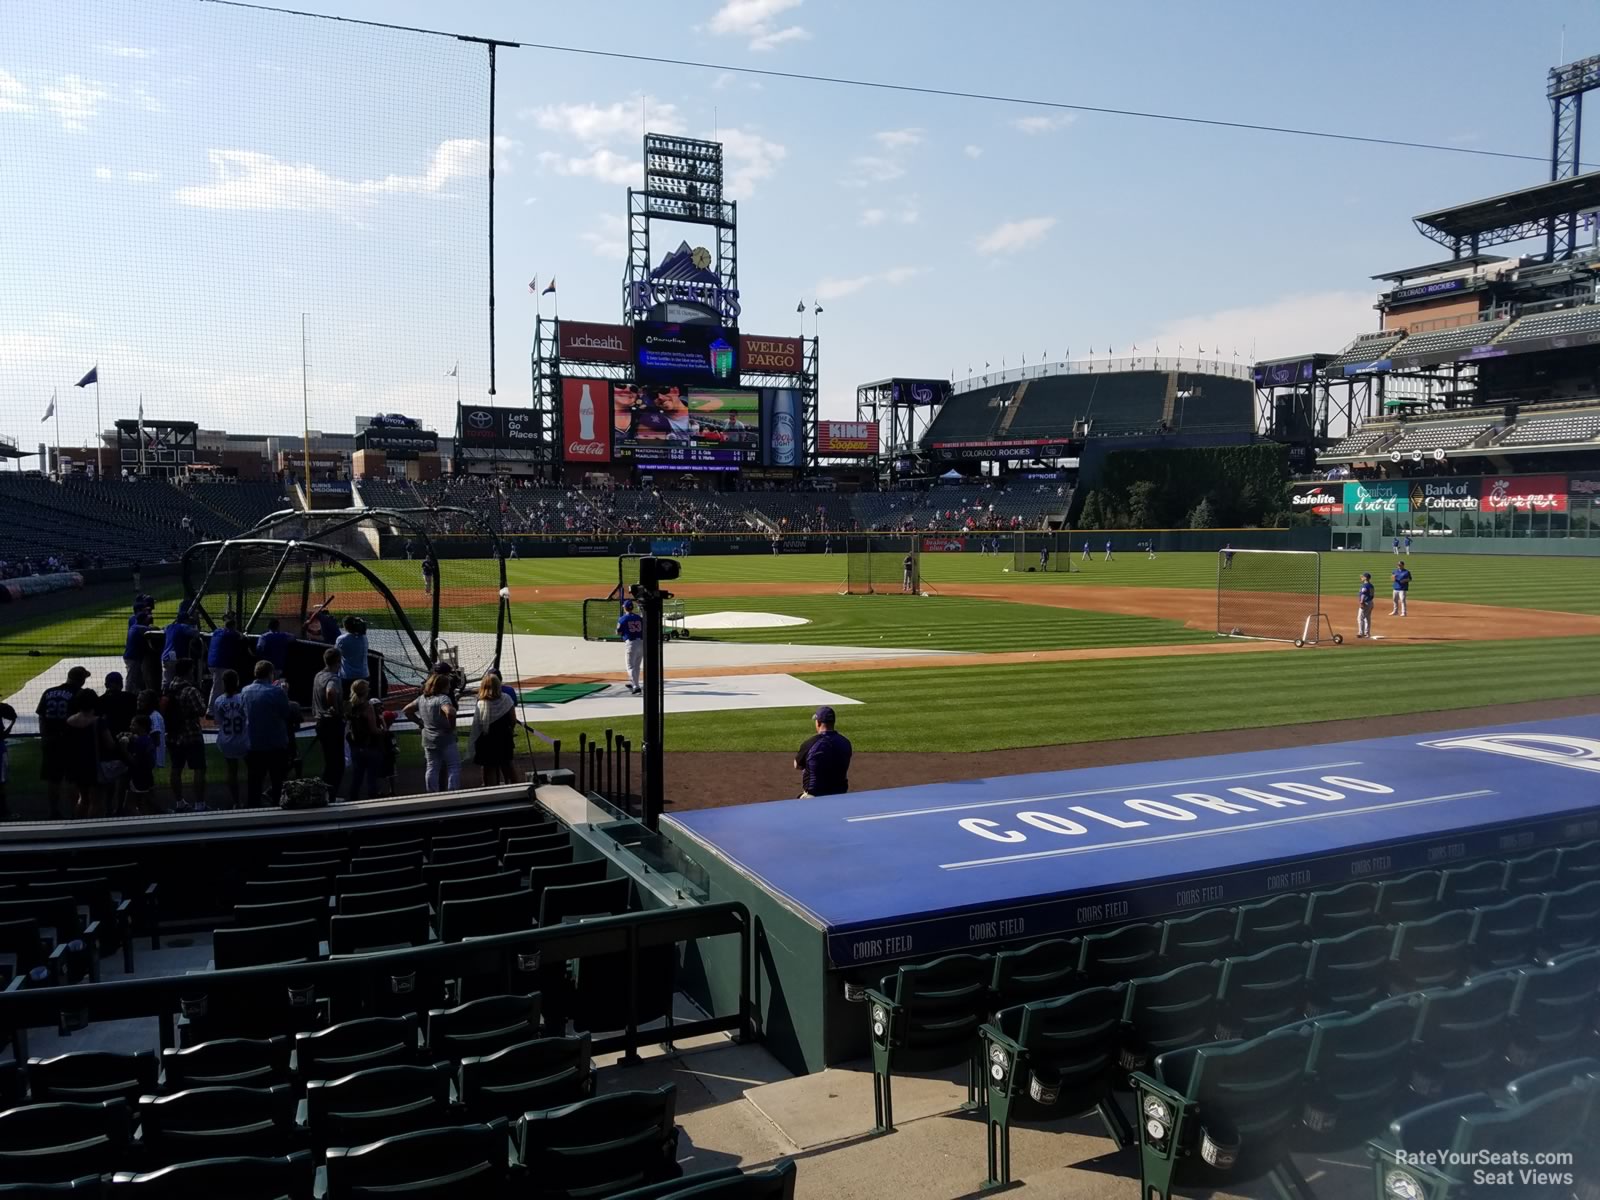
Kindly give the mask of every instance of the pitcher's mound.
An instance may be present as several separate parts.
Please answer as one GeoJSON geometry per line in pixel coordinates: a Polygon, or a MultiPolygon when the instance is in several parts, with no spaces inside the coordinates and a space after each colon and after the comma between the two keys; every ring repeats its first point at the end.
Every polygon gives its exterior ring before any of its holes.
{"type": "Polygon", "coordinates": [[[807,619],[790,615],[773,613],[728,611],[686,616],[684,623],[689,629],[735,629],[772,628],[804,625],[810,623],[807,619]]]}

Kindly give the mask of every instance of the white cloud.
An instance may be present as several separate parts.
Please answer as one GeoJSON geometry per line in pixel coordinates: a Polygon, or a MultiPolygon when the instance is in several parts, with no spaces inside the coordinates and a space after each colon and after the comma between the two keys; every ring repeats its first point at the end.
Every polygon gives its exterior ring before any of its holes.
{"type": "Polygon", "coordinates": [[[977,239],[975,248],[982,254],[1007,254],[1016,252],[1038,241],[1056,224],[1056,217],[1034,217],[1003,223],[977,239]]]}
{"type": "Polygon", "coordinates": [[[874,155],[860,155],[850,160],[854,174],[840,181],[847,187],[865,187],[873,184],[890,182],[906,175],[906,167],[893,157],[874,155]]]}
{"type": "Polygon", "coordinates": [[[916,224],[920,218],[920,212],[914,200],[892,212],[883,208],[875,207],[864,209],[860,215],[859,224],[866,227],[874,227],[890,221],[905,225],[916,224]]]}
{"type": "Polygon", "coordinates": [[[108,181],[114,178],[114,171],[108,167],[101,166],[94,169],[94,177],[99,180],[108,181]]]}
{"type": "Polygon", "coordinates": [[[859,224],[869,227],[881,224],[887,217],[886,211],[880,208],[868,208],[861,213],[859,224]]]}
{"type": "Polygon", "coordinates": [[[912,147],[921,144],[924,140],[923,129],[911,127],[907,128],[879,131],[873,135],[875,140],[888,151],[912,147]]]}
{"type": "Polygon", "coordinates": [[[803,27],[795,24],[778,28],[774,19],[784,12],[799,7],[803,0],[727,0],[710,19],[709,28],[714,35],[748,39],[748,48],[753,51],[768,51],[788,42],[808,39],[812,35],[803,27]]]}
{"type": "Polygon", "coordinates": [[[348,180],[333,176],[313,164],[285,162],[258,151],[212,149],[207,155],[214,176],[210,183],[178,188],[172,197],[184,206],[230,210],[284,210],[329,212],[352,218],[364,207],[386,196],[414,194],[440,194],[452,180],[481,176],[486,170],[486,143],[480,139],[452,139],[438,145],[424,173],[417,175],[389,175],[380,179],[348,180]]]}
{"type": "Polygon", "coordinates": [[[133,102],[139,106],[143,111],[154,113],[160,113],[165,111],[165,105],[142,85],[135,85],[132,90],[133,102]]]}
{"type": "Polygon", "coordinates": [[[963,154],[970,159],[977,159],[983,154],[983,147],[973,144],[968,144],[963,147],[963,154]]]}
{"type": "Polygon", "coordinates": [[[32,113],[34,107],[26,101],[30,91],[21,81],[4,69],[0,69],[0,112],[32,113]]]}
{"type": "Polygon", "coordinates": [[[159,173],[154,171],[128,171],[125,176],[128,182],[139,184],[152,183],[159,179],[159,173]]]}
{"type": "Polygon", "coordinates": [[[507,136],[497,134],[494,139],[496,171],[503,174],[513,172],[512,158],[521,156],[523,146],[521,142],[507,136]]]}
{"type": "MultiPolygon", "coordinates": [[[[1346,344],[1357,332],[1372,327],[1372,293],[1365,291],[1330,291],[1290,294],[1260,305],[1246,306],[1171,319],[1149,335],[1149,346],[1160,345],[1164,353],[1175,354],[1180,343],[1190,355],[1197,347],[1220,348],[1225,358],[1237,350],[1243,361],[1252,355],[1264,359],[1303,353],[1310,349],[1336,350],[1346,344]]],[[[1139,346],[1147,345],[1144,337],[1138,338],[1139,346]]]]}
{"type": "Polygon", "coordinates": [[[579,234],[579,240],[588,245],[596,256],[621,262],[627,258],[627,223],[623,217],[612,214],[600,214],[597,219],[597,228],[579,234]]]}
{"type": "Polygon", "coordinates": [[[876,284],[900,285],[925,272],[927,268],[900,266],[877,272],[842,278],[828,277],[821,280],[815,287],[818,300],[835,300],[856,293],[876,284]]]}
{"type": "Polygon", "coordinates": [[[643,177],[642,163],[601,147],[586,156],[573,157],[547,151],[538,154],[539,164],[559,175],[578,177],[590,177],[605,183],[617,185],[641,185],[643,177]]]}
{"type": "Polygon", "coordinates": [[[112,44],[107,44],[102,48],[105,52],[113,57],[143,59],[154,56],[155,51],[145,48],[112,44]]]}
{"type": "MultiPolygon", "coordinates": [[[[621,137],[636,138],[640,132],[641,109],[639,98],[619,102],[606,106],[591,104],[561,104],[521,110],[519,117],[532,120],[542,130],[561,134],[592,146],[621,137]]],[[[682,134],[686,128],[676,106],[645,95],[643,102],[643,114],[650,131],[670,135],[682,134]]]]}
{"type": "Polygon", "coordinates": [[[1077,119],[1074,113],[1058,113],[1049,115],[1034,115],[1018,118],[1012,121],[1013,127],[1026,134],[1034,135],[1052,132],[1069,126],[1077,119]]]}
{"type": "Polygon", "coordinates": [[[753,132],[734,127],[720,130],[715,137],[723,144],[726,173],[726,191],[729,198],[735,200],[747,200],[753,192],[757,183],[773,176],[788,153],[785,146],[753,132]]]}
{"type": "Polygon", "coordinates": [[[68,75],[61,78],[57,87],[40,88],[39,95],[60,120],[65,131],[80,132],[87,128],[87,122],[98,114],[100,105],[109,96],[103,84],[74,75],[68,75]]]}

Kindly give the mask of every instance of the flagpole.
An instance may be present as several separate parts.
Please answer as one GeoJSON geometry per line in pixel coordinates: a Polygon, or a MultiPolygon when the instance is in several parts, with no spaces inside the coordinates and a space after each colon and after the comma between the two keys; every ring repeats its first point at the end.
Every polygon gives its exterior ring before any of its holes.
{"type": "Polygon", "coordinates": [[[308,380],[306,344],[306,314],[302,312],[302,400],[303,422],[303,469],[304,507],[305,511],[311,511],[314,506],[311,482],[311,469],[309,437],[308,380]]]}
{"type": "Polygon", "coordinates": [[[61,448],[59,429],[59,414],[58,389],[53,389],[52,400],[52,412],[54,419],[56,448],[55,463],[55,476],[59,482],[61,478],[61,448]]]}
{"type": "Polygon", "coordinates": [[[139,457],[138,461],[140,478],[144,477],[146,472],[145,459],[145,435],[143,406],[141,393],[139,398],[138,423],[139,457]]]}
{"type": "Polygon", "coordinates": [[[103,386],[96,366],[96,429],[95,433],[97,456],[97,476],[100,480],[104,480],[103,453],[103,436],[101,412],[101,397],[103,386]]]}

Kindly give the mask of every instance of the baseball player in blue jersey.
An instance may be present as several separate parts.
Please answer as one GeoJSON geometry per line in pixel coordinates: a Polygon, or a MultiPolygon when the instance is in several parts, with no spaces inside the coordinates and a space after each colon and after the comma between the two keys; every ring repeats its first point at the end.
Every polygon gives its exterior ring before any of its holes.
{"type": "Polygon", "coordinates": [[[1041,547],[1039,551],[1039,571],[1043,572],[1048,570],[1050,552],[1048,547],[1041,547]]]}
{"type": "Polygon", "coordinates": [[[1407,613],[1407,594],[1413,577],[1411,572],[1407,569],[1402,559],[1392,573],[1393,587],[1392,599],[1393,601],[1392,616],[1406,617],[1407,613]]]}
{"type": "Polygon", "coordinates": [[[617,623],[617,633],[625,645],[629,693],[636,695],[642,694],[640,675],[643,655],[644,623],[642,616],[635,611],[634,600],[623,600],[623,611],[617,623]]]}
{"type": "Polygon", "coordinates": [[[1408,533],[1403,540],[1404,553],[1408,555],[1412,553],[1412,537],[1408,533]]]}
{"type": "Polygon", "coordinates": [[[1105,543],[1104,557],[1103,561],[1112,561],[1113,557],[1112,544],[1112,540],[1108,538],[1105,543]]]}
{"type": "Polygon", "coordinates": [[[1392,542],[1392,553],[1398,558],[1401,553],[1401,545],[1399,537],[1395,536],[1392,542]]]}
{"type": "Polygon", "coordinates": [[[1371,616],[1374,602],[1375,590],[1370,573],[1364,572],[1361,577],[1361,582],[1358,593],[1358,638],[1368,638],[1371,634],[1371,616]]]}
{"type": "Polygon", "coordinates": [[[1087,538],[1083,544],[1082,553],[1082,561],[1086,562],[1091,561],[1092,557],[1090,544],[1087,538]]]}

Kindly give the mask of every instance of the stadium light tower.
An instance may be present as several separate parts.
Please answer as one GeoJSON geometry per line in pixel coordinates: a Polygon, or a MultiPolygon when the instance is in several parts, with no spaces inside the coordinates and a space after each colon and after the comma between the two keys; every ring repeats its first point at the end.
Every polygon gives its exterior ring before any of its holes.
{"type": "MultiPolygon", "coordinates": [[[[1550,180],[1554,182],[1582,174],[1581,142],[1583,97],[1586,93],[1600,88],[1600,54],[1549,69],[1547,92],[1552,110],[1551,168],[1550,180]]],[[[1547,236],[1547,251],[1551,262],[1570,257],[1576,247],[1578,214],[1573,212],[1552,219],[1547,236]]]]}

